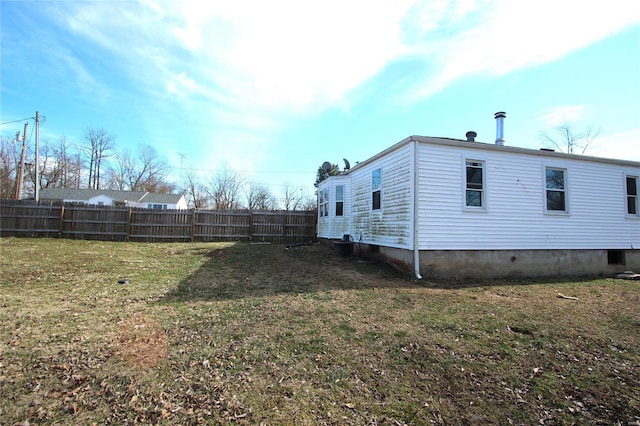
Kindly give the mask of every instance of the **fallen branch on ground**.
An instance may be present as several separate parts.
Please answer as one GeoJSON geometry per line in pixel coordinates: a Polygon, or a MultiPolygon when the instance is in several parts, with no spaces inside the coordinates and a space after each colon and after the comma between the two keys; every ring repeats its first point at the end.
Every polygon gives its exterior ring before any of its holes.
{"type": "Polygon", "coordinates": [[[574,300],[579,300],[579,298],[570,296],[567,296],[560,293],[559,292],[557,297],[565,299],[574,300]]]}

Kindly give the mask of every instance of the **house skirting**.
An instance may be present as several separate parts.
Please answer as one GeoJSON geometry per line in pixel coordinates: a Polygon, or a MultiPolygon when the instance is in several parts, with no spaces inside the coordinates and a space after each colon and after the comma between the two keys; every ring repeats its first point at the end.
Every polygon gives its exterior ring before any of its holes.
{"type": "MultiPolygon", "coordinates": [[[[628,270],[640,272],[640,250],[590,250],[554,249],[552,250],[438,250],[420,251],[420,272],[423,278],[441,279],[454,278],[493,278],[516,277],[546,277],[611,276],[628,270]]],[[[360,244],[355,244],[354,251],[355,256],[372,257],[392,264],[408,273],[413,273],[414,252],[410,250],[360,244]]]]}

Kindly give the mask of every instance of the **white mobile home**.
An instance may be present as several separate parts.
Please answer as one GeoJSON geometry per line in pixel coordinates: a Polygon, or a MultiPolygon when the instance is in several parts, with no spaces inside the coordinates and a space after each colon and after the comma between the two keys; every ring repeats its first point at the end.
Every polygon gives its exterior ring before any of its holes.
{"type": "Polygon", "coordinates": [[[469,277],[594,275],[606,275],[631,269],[640,270],[640,208],[639,204],[640,162],[608,159],[504,146],[500,137],[495,145],[471,140],[411,136],[337,176],[330,177],[319,183],[318,238],[342,240],[347,234],[357,250],[369,252],[412,272],[418,277],[469,277]]]}

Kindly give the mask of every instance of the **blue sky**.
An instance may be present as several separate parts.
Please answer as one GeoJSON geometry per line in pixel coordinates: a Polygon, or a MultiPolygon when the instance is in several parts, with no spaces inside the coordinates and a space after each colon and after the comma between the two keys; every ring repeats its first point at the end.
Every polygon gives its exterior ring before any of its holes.
{"type": "MultiPolygon", "coordinates": [[[[275,194],[288,184],[312,195],[316,170],[325,160],[343,166],[342,157],[353,163],[366,159],[410,135],[462,138],[469,129],[478,132],[477,141],[492,143],[495,139],[495,111],[506,111],[505,144],[536,149],[545,146],[538,134],[567,120],[577,132],[592,127],[601,132],[587,154],[640,161],[640,11],[628,0],[591,1],[549,0],[532,1],[377,1],[195,1],[151,0],[129,1],[1,1],[1,25],[0,123],[31,117],[37,110],[47,118],[41,129],[41,139],[64,137],[81,143],[86,128],[102,128],[115,136],[118,147],[153,146],[175,167],[174,176],[178,184],[183,169],[194,169],[205,180],[226,168],[242,173],[247,179],[268,185],[275,194]]],[[[23,128],[22,122],[0,125],[1,135],[10,137],[23,128]]]]}

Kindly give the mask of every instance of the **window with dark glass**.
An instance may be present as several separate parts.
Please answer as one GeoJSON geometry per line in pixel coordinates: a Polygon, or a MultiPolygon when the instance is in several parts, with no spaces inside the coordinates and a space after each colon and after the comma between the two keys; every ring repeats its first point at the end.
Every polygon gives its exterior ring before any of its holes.
{"type": "Polygon", "coordinates": [[[550,168],[546,168],[545,174],[546,186],[546,211],[567,211],[566,204],[566,171],[562,169],[550,168]]]}
{"type": "Polygon", "coordinates": [[[477,161],[466,161],[466,207],[484,207],[484,172],[484,163],[477,161]]]}
{"type": "Polygon", "coordinates": [[[631,215],[639,215],[638,204],[638,177],[632,176],[626,176],[626,191],[627,209],[627,213],[631,215]]]}
{"type": "Polygon", "coordinates": [[[328,202],[328,191],[326,190],[323,190],[319,191],[319,204],[318,208],[320,217],[324,217],[329,215],[328,202]]]}
{"type": "Polygon", "coordinates": [[[343,216],[344,212],[344,186],[340,185],[336,187],[336,193],[335,212],[335,216],[343,216]]]}
{"type": "Polygon", "coordinates": [[[377,169],[372,172],[372,210],[377,210],[381,209],[381,185],[382,173],[381,169],[377,169]]]}

